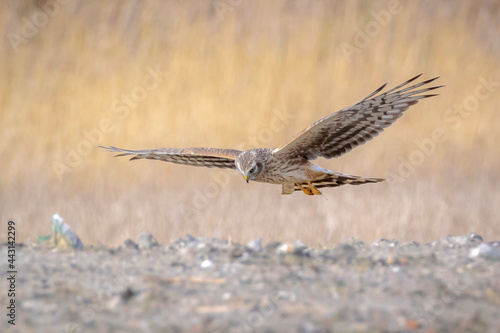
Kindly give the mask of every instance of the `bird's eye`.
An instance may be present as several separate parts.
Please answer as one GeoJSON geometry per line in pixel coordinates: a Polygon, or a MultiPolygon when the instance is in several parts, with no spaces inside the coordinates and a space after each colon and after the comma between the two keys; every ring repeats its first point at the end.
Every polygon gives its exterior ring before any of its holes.
{"type": "Polygon", "coordinates": [[[256,172],[257,168],[255,165],[254,167],[253,167],[249,170],[249,174],[250,173],[252,174],[256,172]]]}

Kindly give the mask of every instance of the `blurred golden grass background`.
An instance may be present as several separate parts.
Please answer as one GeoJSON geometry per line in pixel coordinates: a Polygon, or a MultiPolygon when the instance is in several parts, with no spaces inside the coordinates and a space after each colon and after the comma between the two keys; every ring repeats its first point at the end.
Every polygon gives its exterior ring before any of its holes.
{"type": "Polygon", "coordinates": [[[301,239],[311,246],[332,244],[353,237],[369,242],[379,238],[395,238],[402,241],[430,241],[450,234],[479,233],[489,240],[500,239],[499,151],[500,55],[500,5],[494,1],[239,1],[54,1],[11,0],[0,3],[1,26],[0,134],[1,158],[0,219],[17,221],[18,242],[50,232],[50,216],[56,212],[62,215],[86,244],[116,245],[148,229],[161,243],[190,233],[199,237],[229,237],[241,243],[260,236],[264,241],[301,239]],[[309,197],[299,193],[283,197],[279,186],[255,183],[246,184],[239,173],[189,167],[145,160],[129,162],[97,148],[97,144],[133,149],[205,146],[235,148],[257,145],[278,147],[311,123],[324,116],[360,101],[384,82],[394,86],[423,71],[423,79],[440,75],[440,96],[422,101],[379,137],[337,160],[317,160],[319,165],[341,172],[369,177],[399,177],[383,184],[324,189],[324,197],[309,197]],[[445,141],[420,147],[431,139],[436,127],[445,132],[445,141]],[[153,69],[161,72],[156,87],[148,73],[153,69]],[[484,80],[498,82],[485,88],[484,80]],[[133,95],[136,102],[121,101],[133,95]]]}

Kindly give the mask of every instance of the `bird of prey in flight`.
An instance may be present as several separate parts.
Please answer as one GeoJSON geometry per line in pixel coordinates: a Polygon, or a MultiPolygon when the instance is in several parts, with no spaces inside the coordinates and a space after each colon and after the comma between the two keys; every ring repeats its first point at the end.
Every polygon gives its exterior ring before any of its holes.
{"type": "Polygon", "coordinates": [[[273,149],[265,148],[254,148],[243,151],[231,149],[207,148],[168,148],[145,150],[130,150],[113,147],[100,147],[119,154],[115,156],[135,155],[130,160],[143,159],[151,159],[193,166],[237,169],[247,182],[252,181],[282,185],[282,194],[291,194],[295,191],[302,191],[308,195],[321,195],[320,188],[335,187],[347,184],[356,185],[385,181],[380,178],[367,178],[339,173],[325,169],[311,162],[320,156],[327,159],[339,157],[379,135],[384,129],[394,123],[407,110],[421,99],[437,96],[426,92],[442,87],[427,85],[439,77],[408,86],[423,74],[421,74],[383,93],[386,83],[358,103],[327,116],[315,122],[281,147],[273,149]]]}

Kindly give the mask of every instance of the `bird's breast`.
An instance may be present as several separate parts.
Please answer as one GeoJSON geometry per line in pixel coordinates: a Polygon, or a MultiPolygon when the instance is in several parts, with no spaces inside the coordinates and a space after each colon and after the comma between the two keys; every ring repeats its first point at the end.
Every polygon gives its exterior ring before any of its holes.
{"type": "Polygon", "coordinates": [[[315,173],[316,172],[309,167],[313,164],[306,162],[300,159],[288,159],[281,161],[276,159],[266,164],[264,171],[255,179],[255,181],[278,184],[293,182],[306,181],[310,180],[312,175],[311,172],[315,173]]]}

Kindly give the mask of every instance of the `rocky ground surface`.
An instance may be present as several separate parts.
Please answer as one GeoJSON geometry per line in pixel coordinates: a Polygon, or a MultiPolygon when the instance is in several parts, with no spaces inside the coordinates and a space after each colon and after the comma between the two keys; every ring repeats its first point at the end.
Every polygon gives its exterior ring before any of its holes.
{"type": "MultiPolygon", "coordinates": [[[[474,234],[445,238],[431,243],[421,244],[382,240],[369,244],[354,240],[326,249],[309,248],[300,242],[261,244],[259,239],[244,245],[217,239],[201,239],[188,236],[164,245],[157,244],[151,236],[143,233],[136,242],[128,240],[119,248],[87,247],[83,250],[67,251],[45,249],[17,244],[16,252],[16,326],[9,325],[4,313],[0,324],[2,332],[425,332],[500,332],[500,242],[484,242],[482,237],[474,234]]],[[[6,278],[6,269],[0,271],[1,283],[0,305],[5,313],[8,302],[6,278]]],[[[7,247],[4,243],[0,249],[7,256],[7,247]]]]}

